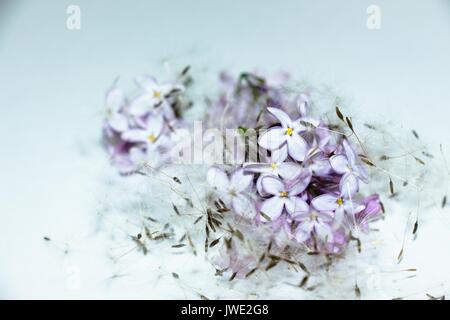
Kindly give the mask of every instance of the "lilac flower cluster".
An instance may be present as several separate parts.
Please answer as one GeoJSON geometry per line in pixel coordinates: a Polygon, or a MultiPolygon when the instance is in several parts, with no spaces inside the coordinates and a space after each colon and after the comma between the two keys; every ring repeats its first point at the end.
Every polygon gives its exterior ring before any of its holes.
{"type": "Polygon", "coordinates": [[[140,76],[135,79],[137,86],[137,92],[128,98],[116,83],[107,91],[105,99],[106,111],[103,127],[103,137],[104,143],[111,157],[112,162],[122,174],[132,173],[145,164],[155,168],[167,162],[169,155],[168,151],[173,145],[172,133],[175,129],[184,126],[180,116],[183,110],[190,106],[190,102],[186,101],[183,97],[185,90],[185,86],[182,81],[167,83],[159,83],[152,76],[140,76]]]}
{"type": "MultiPolygon", "coordinates": [[[[294,100],[278,96],[278,101],[297,101],[294,111],[291,104],[262,107],[263,113],[269,118],[264,122],[269,128],[258,137],[257,146],[262,153],[258,162],[247,163],[232,170],[223,170],[217,166],[211,167],[208,171],[207,179],[222,201],[236,214],[257,225],[266,224],[270,226],[274,237],[282,231],[289,239],[303,245],[311,252],[341,253],[353,234],[358,231],[368,232],[369,228],[368,223],[379,216],[383,209],[377,193],[364,198],[360,191],[361,185],[370,181],[365,167],[350,140],[343,134],[334,130],[325,122],[310,115],[309,101],[306,95],[298,95],[294,100]]],[[[266,82],[262,81],[262,94],[256,98],[266,102],[273,101],[267,94],[271,89],[264,89],[266,82]]],[[[245,117],[245,124],[255,123],[245,117]]],[[[241,119],[238,112],[237,119],[241,119]]]]}

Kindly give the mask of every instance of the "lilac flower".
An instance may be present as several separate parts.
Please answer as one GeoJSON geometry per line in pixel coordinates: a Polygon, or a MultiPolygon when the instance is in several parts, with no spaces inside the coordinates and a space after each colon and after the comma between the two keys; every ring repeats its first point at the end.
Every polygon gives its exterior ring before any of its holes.
{"type": "Polygon", "coordinates": [[[142,162],[142,158],[141,154],[144,152],[141,147],[131,143],[122,141],[115,145],[108,145],[108,150],[111,156],[111,160],[114,165],[118,169],[121,174],[128,174],[136,170],[140,166],[142,162]]]}
{"type": "Polygon", "coordinates": [[[121,136],[123,140],[136,143],[144,143],[151,148],[156,144],[163,128],[164,124],[164,120],[161,114],[155,116],[149,116],[147,119],[145,128],[132,129],[126,130],[128,131],[123,132],[121,136]]]}
{"type": "Polygon", "coordinates": [[[374,194],[365,198],[364,201],[365,209],[356,215],[356,221],[358,226],[362,231],[367,233],[369,230],[369,222],[378,218],[380,213],[382,212],[382,206],[380,202],[378,194],[374,194]]]}
{"type": "Polygon", "coordinates": [[[310,172],[306,171],[299,178],[293,181],[284,182],[278,178],[273,176],[263,176],[261,180],[262,189],[266,193],[273,196],[263,201],[259,209],[264,215],[260,215],[266,220],[265,216],[268,216],[272,221],[277,219],[282,214],[284,207],[290,215],[300,212],[307,211],[308,207],[307,203],[298,195],[305,190],[309,183],[311,178],[310,172]]]}
{"type": "Polygon", "coordinates": [[[268,108],[267,110],[275,116],[280,122],[281,126],[277,126],[269,129],[259,138],[258,143],[262,148],[273,151],[272,150],[287,148],[287,153],[294,159],[298,161],[303,161],[307,153],[308,146],[305,140],[298,133],[304,129],[299,122],[292,121],[288,115],[282,110],[275,108],[268,108]]]}
{"type": "Polygon", "coordinates": [[[144,92],[131,101],[129,109],[130,113],[138,117],[143,116],[155,110],[155,108],[160,108],[166,111],[171,109],[168,103],[168,98],[170,93],[174,92],[183,91],[183,86],[175,85],[170,83],[160,84],[152,77],[147,76],[137,77],[136,81],[140,87],[144,90],[144,92]]]}
{"type": "Polygon", "coordinates": [[[324,248],[323,248],[326,252],[334,254],[338,254],[342,252],[349,240],[347,235],[344,229],[342,228],[341,228],[337,230],[334,230],[332,236],[331,241],[329,240],[326,244],[324,248]]]}
{"type": "Polygon", "coordinates": [[[333,170],[340,174],[347,175],[352,175],[363,181],[367,181],[368,177],[367,173],[363,165],[357,162],[357,154],[349,144],[347,140],[343,140],[342,144],[344,149],[344,154],[333,155],[330,159],[330,163],[333,170]]]}
{"type": "Polygon", "coordinates": [[[312,199],[311,203],[317,210],[327,212],[331,211],[335,213],[335,219],[338,223],[343,221],[346,213],[352,216],[361,211],[365,208],[365,206],[357,203],[352,199],[352,197],[356,190],[354,187],[356,184],[356,178],[352,175],[348,175],[342,179],[340,185],[340,194],[333,194],[331,193],[318,196],[312,199]]]}
{"type": "Polygon", "coordinates": [[[221,270],[230,272],[232,274],[236,274],[235,277],[239,279],[245,278],[249,271],[251,271],[256,265],[254,258],[250,255],[241,253],[232,238],[230,241],[230,249],[225,245],[221,247],[218,256],[213,259],[213,263],[221,270]]]}
{"type": "Polygon", "coordinates": [[[272,151],[272,156],[270,157],[269,162],[263,163],[245,163],[243,167],[246,172],[266,174],[277,176],[279,176],[283,179],[287,180],[291,180],[296,178],[300,175],[304,168],[299,164],[295,162],[282,162],[287,157],[279,154],[278,150],[272,151]]]}
{"type": "Polygon", "coordinates": [[[302,117],[306,117],[308,114],[309,99],[307,95],[305,94],[301,94],[296,97],[297,110],[302,117]]]}
{"type": "Polygon", "coordinates": [[[128,121],[126,116],[122,113],[122,109],[125,104],[125,98],[123,92],[119,89],[114,86],[108,90],[105,97],[106,113],[105,121],[108,126],[117,132],[121,132],[125,131],[128,127],[128,121]]]}
{"type": "Polygon", "coordinates": [[[326,177],[330,175],[332,169],[329,161],[329,157],[326,154],[316,147],[311,149],[310,149],[303,163],[305,167],[310,169],[313,173],[315,175],[319,177],[326,177]]]}
{"type": "Polygon", "coordinates": [[[303,242],[310,239],[313,233],[318,239],[330,242],[333,236],[331,225],[333,221],[333,213],[329,211],[320,211],[316,210],[312,205],[305,211],[300,213],[294,217],[295,221],[298,221],[299,223],[295,232],[295,239],[300,242],[303,242]]]}
{"type": "Polygon", "coordinates": [[[212,167],[208,170],[207,177],[208,183],[220,192],[220,197],[227,205],[231,204],[234,211],[240,215],[249,218],[253,218],[256,214],[254,206],[245,194],[245,192],[250,186],[253,180],[253,175],[245,174],[243,169],[238,169],[232,174],[230,178],[228,176],[225,172],[216,167],[212,167]]]}

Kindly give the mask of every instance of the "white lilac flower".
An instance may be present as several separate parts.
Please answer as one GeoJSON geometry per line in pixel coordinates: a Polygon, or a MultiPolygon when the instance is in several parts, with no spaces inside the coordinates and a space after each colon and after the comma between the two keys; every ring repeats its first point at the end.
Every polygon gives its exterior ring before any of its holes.
{"type": "Polygon", "coordinates": [[[263,163],[245,163],[243,167],[246,172],[255,173],[265,174],[278,176],[286,180],[291,180],[297,178],[301,173],[303,169],[302,165],[295,162],[284,162],[285,156],[282,155],[276,150],[272,152],[272,156],[267,159],[270,161],[263,163]]]}
{"type": "Polygon", "coordinates": [[[313,234],[319,239],[328,242],[333,238],[333,233],[331,225],[333,221],[333,213],[328,211],[322,211],[316,210],[312,205],[305,211],[300,213],[294,217],[295,221],[298,221],[299,223],[295,231],[295,235],[296,240],[300,242],[304,242],[310,239],[313,234]]]}
{"type": "Polygon", "coordinates": [[[363,165],[357,162],[357,154],[349,144],[347,140],[343,140],[342,145],[344,150],[344,154],[333,155],[335,156],[330,157],[330,164],[334,171],[345,176],[351,175],[357,178],[356,182],[358,185],[358,180],[367,181],[368,177],[366,170],[363,165]]]}
{"type": "Polygon", "coordinates": [[[151,148],[157,143],[164,126],[164,120],[162,115],[155,115],[153,116],[149,116],[147,119],[145,128],[140,128],[130,129],[123,132],[121,136],[123,140],[131,142],[140,143],[144,143],[151,148]]]}
{"type": "Polygon", "coordinates": [[[271,195],[269,199],[264,199],[259,208],[259,211],[262,212],[261,217],[266,221],[268,216],[271,221],[275,220],[280,217],[284,209],[291,215],[308,210],[308,206],[304,199],[300,195],[306,188],[310,182],[311,176],[309,172],[305,172],[301,177],[293,181],[287,182],[273,176],[262,176],[261,181],[262,188],[265,194],[271,195]]]}
{"type": "Polygon", "coordinates": [[[246,194],[246,192],[252,183],[253,179],[253,175],[249,174],[244,174],[244,169],[239,169],[232,173],[230,177],[228,177],[227,173],[216,167],[212,167],[208,170],[207,177],[208,183],[218,191],[221,199],[223,201],[228,205],[231,205],[233,209],[237,214],[247,218],[254,218],[256,213],[254,205],[246,194]]]}
{"type": "Polygon", "coordinates": [[[106,113],[105,120],[106,124],[111,128],[117,132],[122,132],[128,129],[128,122],[127,118],[123,113],[123,108],[125,104],[125,98],[123,92],[119,89],[114,86],[107,91],[105,98],[106,113]]]}
{"type": "Polygon", "coordinates": [[[143,92],[133,99],[130,104],[129,109],[131,114],[138,117],[146,115],[158,109],[165,112],[171,110],[168,99],[171,93],[182,91],[183,89],[182,85],[177,85],[170,83],[159,84],[154,78],[147,76],[141,76],[136,79],[137,84],[140,86],[143,92]]]}
{"type": "MultiPolygon", "coordinates": [[[[287,153],[295,160],[300,161],[304,160],[308,150],[308,144],[299,133],[304,130],[304,128],[299,121],[292,121],[288,115],[283,111],[277,108],[268,108],[267,110],[279,120],[281,126],[276,126],[269,129],[259,138],[258,143],[262,148],[272,151],[279,149],[286,149],[287,153]]],[[[284,150],[280,150],[280,154],[284,152],[284,150]]]]}
{"type": "Polygon", "coordinates": [[[312,199],[311,203],[317,210],[325,212],[329,212],[331,211],[335,213],[335,219],[338,223],[342,222],[346,215],[353,217],[358,213],[364,210],[365,206],[356,202],[353,197],[357,189],[357,180],[355,176],[351,175],[346,175],[341,179],[340,186],[340,190],[339,194],[331,193],[326,193],[316,197],[312,199]]]}

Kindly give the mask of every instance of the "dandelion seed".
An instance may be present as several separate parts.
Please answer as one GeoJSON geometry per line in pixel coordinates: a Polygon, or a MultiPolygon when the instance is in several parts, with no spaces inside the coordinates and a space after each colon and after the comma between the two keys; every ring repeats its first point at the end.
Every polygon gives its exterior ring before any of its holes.
{"type": "Polygon", "coordinates": [[[397,263],[400,263],[403,258],[403,255],[404,251],[403,247],[402,247],[397,257],[397,263]]]}
{"type": "Polygon", "coordinates": [[[345,118],[345,119],[348,126],[353,133],[354,131],[354,130],[352,122],[350,118],[348,117],[345,118]]]}
{"type": "Polygon", "coordinates": [[[278,264],[280,260],[278,259],[272,259],[267,266],[265,270],[267,271],[274,267],[278,264]]]}
{"type": "Polygon", "coordinates": [[[299,287],[302,288],[305,286],[309,278],[309,276],[307,275],[305,276],[304,276],[299,284],[299,287]]]}
{"type": "Polygon", "coordinates": [[[215,240],[210,243],[209,247],[213,247],[218,244],[221,238],[219,238],[215,240]]]}
{"type": "Polygon", "coordinates": [[[366,123],[364,123],[364,126],[372,130],[376,130],[376,127],[370,124],[366,123]]]}
{"type": "Polygon", "coordinates": [[[391,195],[394,195],[395,194],[394,189],[394,184],[391,178],[390,177],[389,186],[389,187],[391,195]]]}
{"type": "Polygon", "coordinates": [[[338,106],[336,106],[335,111],[336,109],[336,114],[341,121],[345,122],[344,119],[344,117],[338,106]]]}
{"type": "Polygon", "coordinates": [[[418,229],[418,220],[416,220],[416,223],[415,221],[413,229],[412,234],[415,235],[418,229]]]}
{"type": "Polygon", "coordinates": [[[245,278],[248,278],[249,277],[258,270],[258,268],[254,268],[248,272],[245,276],[245,278]]]}
{"type": "Polygon", "coordinates": [[[203,300],[211,300],[209,298],[202,294],[198,293],[199,297],[203,300]]]}
{"type": "Polygon", "coordinates": [[[189,65],[185,67],[180,74],[181,77],[185,76],[189,71],[191,67],[189,65]]]}
{"type": "Polygon", "coordinates": [[[425,165],[425,162],[419,158],[418,157],[414,157],[415,160],[422,165],[425,165]]]}
{"type": "Polygon", "coordinates": [[[355,283],[355,289],[354,287],[356,298],[359,300],[361,297],[361,292],[359,286],[358,287],[357,283],[355,283]]]}
{"type": "Polygon", "coordinates": [[[179,216],[181,215],[177,207],[172,203],[172,206],[176,214],[179,216]]]}
{"type": "Polygon", "coordinates": [[[172,179],[174,179],[172,180],[179,184],[181,184],[181,180],[177,177],[173,177],[172,179]]]}
{"type": "Polygon", "coordinates": [[[202,221],[203,216],[201,216],[197,218],[194,222],[194,224],[197,224],[201,219],[202,221]]]}

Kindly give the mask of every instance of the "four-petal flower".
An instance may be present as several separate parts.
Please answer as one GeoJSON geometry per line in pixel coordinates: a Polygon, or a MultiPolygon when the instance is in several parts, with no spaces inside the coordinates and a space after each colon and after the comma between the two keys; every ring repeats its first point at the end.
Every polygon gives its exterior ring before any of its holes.
{"type": "Polygon", "coordinates": [[[211,167],[208,171],[207,176],[207,180],[210,185],[217,189],[220,194],[220,199],[224,201],[227,205],[231,204],[234,211],[240,215],[249,218],[253,218],[256,213],[254,205],[245,194],[245,192],[250,186],[253,180],[253,175],[249,174],[244,174],[244,169],[238,169],[228,177],[227,173],[216,167],[211,167]]]}
{"type": "Polygon", "coordinates": [[[303,161],[308,151],[308,143],[301,137],[302,136],[298,133],[304,129],[299,122],[292,121],[289,116],[283,111],[281,109],[268,107],[267,110],[279,120],[281,126],[276,126],[269,129],[259,138],[258,143],[262,148],[272,151],[279,149],[287,149],[287,153],[295,160],[299,161],[303,161]]]}
{"type": "Polygon", "coordinates": [[[305,200],[299,196],[306,188],[310,182],[311,176],[310,172],[307,172],[299,178],[293,181],[285,182],[278,178],[273,176],[261,176],[261,182],[262,188],[266,194],[272,195],[271,197],[263,201],[259,209],[262,213],[261,217],[267,220],[267,216],[272,221],[278,218],[282,213],[284,208],[291,215],[308,210],[308,206],[305,200]]]}

